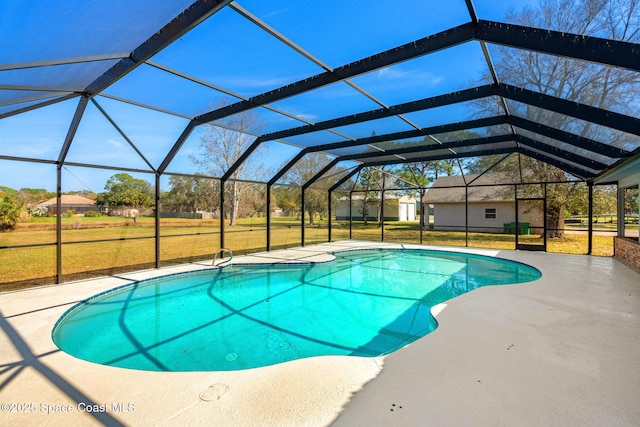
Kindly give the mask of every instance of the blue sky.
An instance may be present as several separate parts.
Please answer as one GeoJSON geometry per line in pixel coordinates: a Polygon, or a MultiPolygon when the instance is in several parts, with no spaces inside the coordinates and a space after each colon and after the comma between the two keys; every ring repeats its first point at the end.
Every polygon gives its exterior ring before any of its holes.
{"type": "MultiPolygon", "coordinates": [[[[159,165],[192,116],[208,111],[219,99],[236,100],[240,99],[160,70],[154,64],[192,76],[246,98],[321,73],[323,69],[248,22],[238,12],[226,7],[151,59],[151,65],[144,64],[108,88],[103,95],[94,99],[154,166],[159,165]],[[119,97],[175,113],[167,114],[118,101],[119,97]]],[[[333,68],[469,21],[464,0],[446,1],[406,0],[390,3],[362,0],[329,2],[325,1],[245,0],[239,5],[333,68]]],[[[62,2],[33,1],[27,9],[22,1],[10,0],[0,9],[0,66],[14,63],[63,59],[83,56],[128,53],[164,22],[184,8],[188,1],[114,1],[107,6],[92,2],[90,11],[82,0],[62,2]],[[99,23],[89,17],[99,15],[99,23]]],[[[479,84],[484,60],[478,43],[472,42],[353,78],[352,82],[388,105],[434,96],[479,84]]],[[[71,100],[0,120],[0,155],[48,160],[57,159],[78,100],[71,100]]],[[[93,103],[88,105],[66,161],[146,169],[147,165],[93,103]]],[[[377,104],[342,82],[271,104],[275,108],[313,122],[378,108],[377,104]]],[[[0,71],[0,89],[4,85],[52,86],[73,89],[82,88],[116,61],[112,59],[85,63],[0,71]]],[[[28,187],[55,190],[55,165],[0,160],[0,185],[16,188],[28,187]]],[[[119,171],[66,166],[63,170],[63,191],[80,190],[103,191],[105,181],[119,171]]],[[[468,105],[406,115],[417,125],[424,127],[470,117],[468,105]]],[[[411,129],[396,117],[364,125],[354,125],[337,130],[353,138],[411,129]]],[[[268,155],[251,156],[253,162],[275,171],[298,152],[299,148],[270,142],[268,155]]],[[[167,170],[171,172],[192,173],[197,171],[189,157],[197,153],[200,133],[195,130],[167,170]]],[[[480,19],[502,20],[508,6],[519,8],[531,2],[475,1],[480,19]]],[[[12,100],[22,100],[21,108],[49,92],[12,90],[0,90],[0,114],[14,108],[12,100]]],[[[271,132],[305,124],[300,121],[261,108],[257,112],[265,124],[261,132],[271,132]]],[[[320,142],[336,142],[343,139],[327,131],[318,135],[294,137],[286,141],[300,146],[320,142]]],[[[153,174],[131,174],[152,182],[153,174]]]]}

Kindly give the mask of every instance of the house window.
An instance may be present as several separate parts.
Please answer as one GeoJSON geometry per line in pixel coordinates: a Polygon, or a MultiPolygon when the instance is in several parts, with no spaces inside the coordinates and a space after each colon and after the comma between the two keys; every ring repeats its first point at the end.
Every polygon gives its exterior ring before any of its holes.
{"type": "Polygon", "coordinates": [[[485,208],[485,219],[493,220],[497,219],[497,209],[495,208],[485,208]]]}

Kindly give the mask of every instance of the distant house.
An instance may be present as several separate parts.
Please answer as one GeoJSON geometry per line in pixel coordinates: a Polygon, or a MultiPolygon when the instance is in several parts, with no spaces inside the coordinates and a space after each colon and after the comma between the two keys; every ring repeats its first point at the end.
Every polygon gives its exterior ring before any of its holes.
{"type": "MultiPolygon", "coordinates": [[[[96,201],[77,195],[61,195],[61,214],[71,210],[75,211],[78,214],[83,214],[89,210],[96,210],[96,201]]],[[[57,199],[55,197],[31,206],[32,209],[43,207],[47,208],[49,213],[53,214],[57,214],[57,199]]]]}
{"type": "MultiPolygon", "coordinates": [[[[392,194],[385,194],[384,209],[384,221],[416,221],[416,199],[409,196],[399,196],[392,194]]],[[[355,195],[351,201],[351,211],[353,220],[362,220],[363,214],[364,197],[361,195],[355,195]]],[[[349,220],[349,197],[343,197],[336,203],[336,220],[349,220]]],[[[379,199],[371,201],[367,208],[367,220],[373,221],[377,221],[377,216],[379,199]]]]}
{"type": "MultiPolygon", "coordinates": [[[[500,233],[505,232],[505,224],[515,222],[515,199],[512,186],[499,185],[506,181],[503,174],[485,174],[482,181],[483,186],[470,185],[466,194],[464,189],[465,182],[462,176],[446,176],[438,178],[426,192],[423,198],[423,203],[433,209],[434,230],[446,231],[464,231],[467,220],[469,231],[500,233]],[[465,221],[465,195],[468,195],[468,219],[465,221]],[[483,184],[490,184],[492,179],[496,180],[493,186],[483,184]]],[[[540,226],[544,223],[542,210],[523,205],[519,209],[518,218],[519,222],[527,222],[533,225],[540,226]]],[[[464,175],[468,183],[474,180],[479,175],[464,175]]]]}

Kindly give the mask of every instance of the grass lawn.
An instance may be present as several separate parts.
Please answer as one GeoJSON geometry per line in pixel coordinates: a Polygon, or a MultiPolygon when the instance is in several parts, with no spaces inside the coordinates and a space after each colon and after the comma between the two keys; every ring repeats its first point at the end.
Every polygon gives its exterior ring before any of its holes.
{"type": "MultiPolygon", "coordinates": [[[[116,217],[63,218],[62,242],[62,261],[64,280],[101,275],[155,266],[155,219],[139,217],[135,223],[131,219],[116,217]],[[92,240],[108,240],[100,242],[88,242],[92,240]]],[[[15,231],[0,233],[0,247],[41,244],[45,246],[0,249],[0,290],[42,283],[52,283],[56,272],[55,218],[37,218],[27,223],[19,224],[15,231]]],[[[163,265],[211,258],[220,245],[220,225],[218,220],[174,219],[161,219],[160,257],[163,265]]],[[[225,245],[238,254],[266,251],[266,218],[242,218],[236,226],[225,225],[225,245]]],[[[288,217],[272,218],[271,244],[273,249],[301,246],[300,219],[288,217]]],[[[420,243],[419,223],[390,222],[385,224],[383,240],[393,242],[420,243]]],[[[566,234],[562,239],[547,239],[547,251],[552,252],[587,254],[587,234],[566,234]]],[[[515,249],[514,235],[480,233],[469,233],[469,247],[501,249],[515,249]]],[[[465,246],[465,232],[424,231],[422,242],[426,244],[453,246],[465,246]]],[[[382,232],[376,223],[353,223],[352,239],[380,241],[382,232]]],[[[305,227],[305,244],[326,242],[328,237],[327,220],[305,227]]],[[[613,237],[593,235],[593,255],[609,256],[613,255],[613,237]]],[[[349,239],[349,223],[333,221],[332,239],[336,241],[349,239]]],[[[522,242],[536,239],[540,236],[519,236],[522,242]]]]}

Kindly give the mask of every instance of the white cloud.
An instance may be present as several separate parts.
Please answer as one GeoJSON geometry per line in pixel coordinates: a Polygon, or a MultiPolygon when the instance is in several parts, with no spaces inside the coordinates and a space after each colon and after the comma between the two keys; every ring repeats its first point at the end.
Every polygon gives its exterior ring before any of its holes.
{"type": "Polygon", "coordinates": [[[396,80],[404,80],[409,81],[413,84],[417,81],[434,87],[444,81],[444,76],[440,75],[435,75],[429,72],[421,70],[411,70],[407,71],[402,69],[399,67],[394,67],[392,68],[388,67],[377,71],[376,76],[379,79],[398,81],[396,80]]]}
{"type": "Polygon", "coordinates": [[[312,114],[308,114],[302,113],[304,114],[295,114],[295,116],[301,118],[301,119],[309,121],[313,123],[316,123],[321,118],[317,115],[312,114]]]}
{"type": "Polygon", "coordinates": [[[281,14],[286,13],[291,9],[289,8],[282,8],[284,9],[274,10],[273,11],[266,13],[263,17],[263,19],[267,19],[272,17],[277,16],[281,14]]]}
{"type": "Polygon", "coordinates": [[[120,149],[124,147],[124,145],[121,141],[114,139],[108,139],[107,138],[106,143],[116,148],[120,149]]]}

